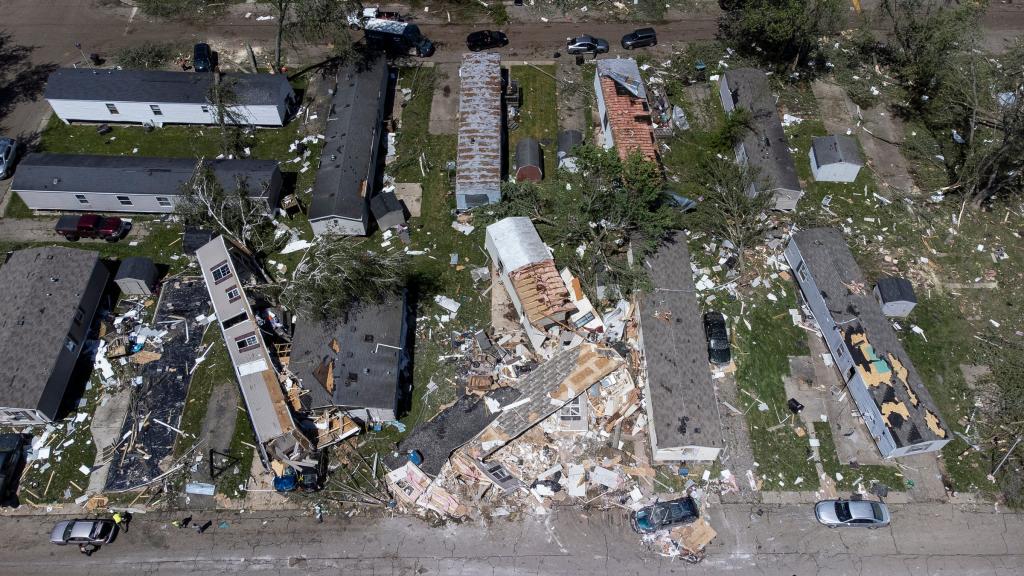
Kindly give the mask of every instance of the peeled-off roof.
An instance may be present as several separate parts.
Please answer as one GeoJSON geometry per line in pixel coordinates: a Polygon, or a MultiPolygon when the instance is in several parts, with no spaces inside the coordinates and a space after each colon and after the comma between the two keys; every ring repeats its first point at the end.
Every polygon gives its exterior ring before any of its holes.
{"type": "MultiPolygon", "coordinates": [[[[217,73],[203,73],[145,70],[94,69],[60,68],[50,74],[44,96],[49,100],[77,100],[115,102],[182,103],[204,104],[210,100],[208,96],[217,73]]],[[[279,105],[292,90],[286,76],[282,74],[246,74],[224,73],[220,75],[220,83],[230,85],[239,105],[279,105]]]]}
{"type": "Polygon", "coordinates": [[[511,273],[525,266],[546,260],[551,259],[551,254],[541,239],[530,219],[526,217],[508,217],[488,226],[485,233],[490,237],[505,270],[511,273]]]}
{"type": "Polygon", "coordinates": [[[460,71],[461,82],[457,158],[456,195],[493,195],[500,191],[501,179],[502,107],[500,54],[491,52],[465,53],[460,71]]]}

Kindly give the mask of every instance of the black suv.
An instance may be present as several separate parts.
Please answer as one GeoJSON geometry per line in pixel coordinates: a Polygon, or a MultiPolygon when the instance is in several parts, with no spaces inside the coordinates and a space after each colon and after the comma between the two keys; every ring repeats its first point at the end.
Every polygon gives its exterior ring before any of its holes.
{"type": "Polygon", "coordinates": [[[641,28],[623,36],[621,43],[622,47],[628,50],[638,48],[653,46],[657,45],[657,37],[654,28],[641,28]]]}
{"type": "Polygon", "coordinates": [[[710,311],[705,314],[703,319],[705,335],[708,343],[708,352],[711,363],[718,365],[723,365],[731,363],[731,354],[728,331],[725,318],[722,313],[715,311],[710,311]]]}
{"type": "Polygon", "coordinates": [[[212,70],[213,66],[213,56],[212,51],[209,45],[205,43],[198,43],[194,45],[193,60],[194,70],[197,72],[208,72],[212,70]]]}
{"type": "Polygon", "coordinates": [[[502,47],[507,45],[509,41],[506,35],[500,31],[482,30],[468,34],[466,41],[467,46],[470,51],[476,52],[489,49],[502,47]]]}

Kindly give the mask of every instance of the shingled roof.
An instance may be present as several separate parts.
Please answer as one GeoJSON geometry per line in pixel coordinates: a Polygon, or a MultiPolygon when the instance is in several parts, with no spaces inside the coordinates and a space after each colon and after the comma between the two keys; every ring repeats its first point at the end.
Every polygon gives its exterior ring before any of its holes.
{"type": "Polygon", "coordinates": [[[631,59],[606,59],[597,61],[597,70],[608,119],[614,143],[620,157],[624,161],[632,151],[640,151],[648,160],[657,161],[657,157],[650,111],[646,91],[635,60],[631,59]]]}
{"type": "MultiPolygon", "coordinates": [[[[215,79],[215,73],[198,73],[150,70],[71,68],[60,68],[49,74],[44,97],[49,100],[75,100],[115,102],[175,103],[204,104],[209,102],[209,93],[215,79]]],[[[292,90],[286,76],[282,74],[248,74],[224,73],[219,76],[222,83],[230,84],[238,104],[243,106],[264,105],[277,106],[292,90]]]]}

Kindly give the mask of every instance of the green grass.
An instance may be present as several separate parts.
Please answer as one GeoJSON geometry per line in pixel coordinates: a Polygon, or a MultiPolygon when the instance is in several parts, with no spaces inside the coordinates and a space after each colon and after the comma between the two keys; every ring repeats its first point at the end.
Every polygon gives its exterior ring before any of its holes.
{"type": "MultiPolygon", "coordinates": [[[[244,498],[246,492],[239,490],[239,486],[245,483],[250,476],[255,452],[256,440],[252,429],[252,425],[245,407],[244,402],[240,399],[238,406],[233,435],[227,453],[237,458],[236,462],[215,479],[215,483],[218,492],[230,498],[244,498]]],[[[222,361],[229,362],[225,352],[222,361]]],[[[216,357],[211,357],[207,359],[212,361],[216,357]]]]}
{"type": "Polygon", "coordinates": [[[508,142],[510,174],[514,172],[516,144],[526,137],[533,138],[541,143],[544,157],[544,176],[553,175],[557,162],[556,154],[558,129],[557,90],[554,65],[540,66],[519,65],[510,67],[510,77],[519,82],[522,89],[523,104],[520,108],[519,127],[515,130],[509,132],[508,142]]]}
{"type": "Polygon", "coordinates": [[[21,219],[34,217],[34,213],[24,202],[19,195],[13,192],[9,192],[11,195],[4,213],[4,218],[10,218],[21,219]]]}
{"type": "Polygon", "coordinates": [[[879,465],[861,465],[855,468],[839,462],[831,429],[829,424],[825,422],[814,422],[815,437],[820,441],[819,452],[820,459],[825,472],[834,480],[837,488],[840,492],[856,490],[855,480],[862,478],[861,483],[866,489],[873,483],[881,483],[895,490],[901,491],[906,489],[905,480],[899,470],[893,466],[879,465]],[[843,480],[836,480],[836,472],[841,474],[843,480]]]}
{"type": "Polygon", "coordinates": [[[179,425],[184,434],[178,436],[174,452],[175,458],[179,457],[196,442],[200,435],[214,387],[227,380],[232,387],[236,385],[234,372],[224,344],[222,333],[215,325],[205,332],[203,342],[204,348],[212,344],[205,360],[195,372],[190,381],[188,393],[179,425]]]}
{"type": "Polygon", "coordinates": [[[787,399],[782,378],[789,374],[788,356],[807,355],[804,330],[792,325],[787,309],[796,307],[794,284],[785,283],[786,297],[779,296],[778,283],[772,290],[780,299],[775,303],[757,298],[756,306],[746,305],[745,317],[751,328],[740,322],[736,331],[737,344],[734,351],[737,368],[736,377],[739,388],[751,393],[768,405],[768,411],[760,412],[753,398],[741,392],[738,397],[741,411],[745,409],[754,459],[759,465],[757,472],[765,477],[764,490],[814,490],[817,486],[817,475],[813,463],[808,461],[809,445],[807,437],[798,437],[790,424],[771,432],[768,430],[790,414],[786,405],[787,399]],[[803,484],[793,485],[796,477],[803,477],[803,484]]]}

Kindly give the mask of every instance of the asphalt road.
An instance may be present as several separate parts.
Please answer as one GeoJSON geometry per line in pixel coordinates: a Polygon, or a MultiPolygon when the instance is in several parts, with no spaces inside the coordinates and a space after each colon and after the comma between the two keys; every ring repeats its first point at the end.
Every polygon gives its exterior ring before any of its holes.
{"type": "Polygon", "coordinates": [[[660,557],[643,548],[621,514],[587,516],[570,510],[543,519],[434,527],[420,520],[404,518],[327,517],[321,525],[308,518],[267,513],[210,515],[194,514],[196,522],[215,521],[205,534],[169,526],[170,517],[137,515],[128,532],[90,557],[82,556],[75,548],[50,545],[47,539],[54,517],[31,516],[0,519],[0,575],[38,574],[40,568],[62,575],[177,574],[205,575],[245,573],[399,575],[628,575],[699,574],[814,576],[854,574],[897,576],[974,575],[1018,575],[1024,572],[1024,516],[996,512],[991,508],[965,509],[943,504],[895,506],[893,527],[879,530],[846,529],[830,530],[815,524],[808,506],[777,507],[723,504],[712,509],[709,520],[719,533],[704,563],[693,565],[660,557]],[[220,520],[228,521],[227,528],[218,528],[220,520]]]}

